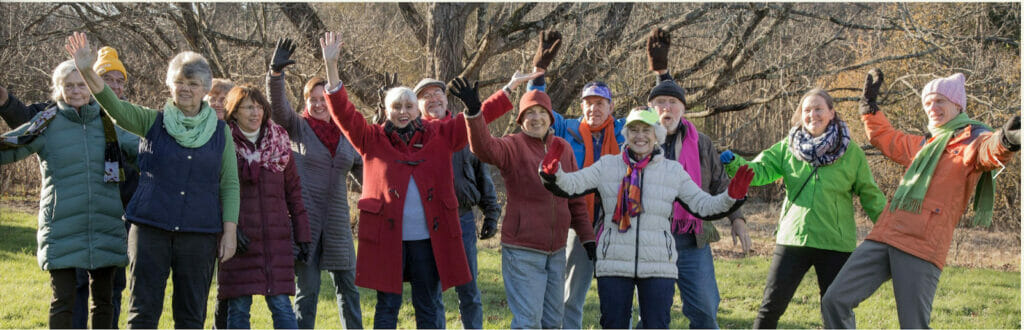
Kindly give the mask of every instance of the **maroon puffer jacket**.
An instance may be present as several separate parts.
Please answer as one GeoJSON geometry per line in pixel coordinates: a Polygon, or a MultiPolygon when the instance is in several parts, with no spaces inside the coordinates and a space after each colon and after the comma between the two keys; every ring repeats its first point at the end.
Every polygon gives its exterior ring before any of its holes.
{"type": "Polygon", "coordinates": [[[267,296],[284,294],[295,295],[293,242],[311,242],[307,215],[301,199],[301,187],[293,157],[282,173],[274,173],[264,168],[260,169],[259,182],[254,182],[240,178],[240,205],[239,228],[250,240],[247,253],[236,256],[219,266],[218,277],[218,299],[226,299],[249,295],[262,295],[267,296]]]}

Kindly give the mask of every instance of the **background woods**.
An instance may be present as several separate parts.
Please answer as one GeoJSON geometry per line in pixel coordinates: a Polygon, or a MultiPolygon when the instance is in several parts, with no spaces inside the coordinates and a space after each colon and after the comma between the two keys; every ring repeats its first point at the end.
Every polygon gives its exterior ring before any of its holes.
{"type": "MultiPolygon", "coordinates": [[[[51,69],[68,57],[62,45],[72,31],[86,31],[95,44],[116,47],[128,71],[129,96],[138,103],[158,108],[168,96],[163,83],[167,61],[178,52],[191,49],[208,57],[215,76],[262,85],[276,38],[287,37],[297,40],[296,65],[287,73],[293,102],[300,106],[302,82],[324,72],[317,39],[327,30],[340,32],[346,45],[341,64],[342,77],[359,107],[368,113],[378,101],[375,92],[386,72],[398,72],[401,84],[411,85],[424,76],[447,80],[461,75],[480,82],[484,96],[500,88],[516,70],[528,71],[539,31],[553,27],[563,33],[563,47],[548,73],[548,90],[558,111],[579,116],[578,92],[589,80],[605,80],[615,95],[616,116],[643,102],[656,79],[647,67],[643,44],[652,27],[663,26],[673,35],[669,69],[687,90],[690,118],[720,145],[748,157],[782,139],[789,127],[789,119],[801,93],[815,86],[827,88],[837,99],[837,110],[850,124],[856,142],[870,149],[856,115],[856,102],[867,70],[878,66],[888,77],[879,103],[898,129],[919,133],[926,125],[918,92],[928,80],[960,71],[967,76],[968,114],[997,128],[1020,110],[1020,3],[959,4],[955,3],[802,4],[691,3],[677,4],[618,3],[378,3],[374,4],[294,3],[0,3],[0,40],[0,83],[24,101],[41,101],[47,96],[51,69]]],[[[999,176],[994,231],[1020,232],[1020,160],[1016,157],[999,176]]],[[[0,192],[35,195],[39,184],[35,158],[0,167],[0,192]]],[[[903,169],[871,150],[867,150],[876,180],[888,195],[894,191],[903,169]]],[[[770,202],[782,197],[781,184],[752,189],[756,197],[770,202]]],[[[515,130],[506,117],[492,124],[495,130],[515,130]]],[[[462,104],[452,99],[455,109],[462,104]]]]}

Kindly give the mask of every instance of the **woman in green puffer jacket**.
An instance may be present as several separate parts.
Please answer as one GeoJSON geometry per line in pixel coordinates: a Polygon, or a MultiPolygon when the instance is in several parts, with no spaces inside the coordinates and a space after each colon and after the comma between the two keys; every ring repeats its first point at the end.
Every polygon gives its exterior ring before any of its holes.
{"type": "Polygon", "coordinates": [[[121,149],[133,157],[137,154],[139,138],[118,128],[104,115],[72,61],[64,61],[54,70],[52,99],[56,104],[36,114],[28,123],[0,136],[0,164],[9,164],[36,154],[40,162],[41,180],[37,242],[37,257],[40,267],[50,273],[51,286],[54,290],[49,312],[49,328],[70,328],[72,324],[72,304],[74,300],[76,283],[75,267],[86,270],[90,278],[90,290],[93,295],[93,308],[90,316],[94,325],[110,325],[113,318],[112,287],[115,267],[122,267],[128,264],[125,227],[121,218],[123,211],[118,184],[124,177],[121,149]]]}
{"type": "Polygon", "coordinates": [[[813,266],[817,275],[819,289],[822,296],[856,246],[857,234],[852,201],[854,193],[860,197],[861,205],[873,222],[885,207],[886,200],[873,178],[862,150],[856,143],[850,144],[850,134],[846,124],[835,112],[831,96],[824,90],[816,88],[804,94],[792,120],[793,127],[786,138],[760,153],[753,161],[747,161],[728,150],[722,153],[721,159],[728,173],[733,176],[740,166],[747,165],[756,173],[751,186],[767,185],[781,178],[786,188],[786,195],[777,229],[776,247],[770,267],[763,299],[753,328],[775,328],[805,273],[813,266]]]}

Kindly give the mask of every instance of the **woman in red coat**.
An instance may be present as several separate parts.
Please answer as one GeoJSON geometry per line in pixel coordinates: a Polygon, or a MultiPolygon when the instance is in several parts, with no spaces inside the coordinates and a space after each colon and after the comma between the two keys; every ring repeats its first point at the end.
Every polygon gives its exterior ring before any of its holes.
{"type": "Polygon", "coordinates": [[[269,120],[270,104],[255,86],[247,84],[231,89],[226,98],[226,115],[236,147],[240,184],[240,211],[238,232],[249,239],[244,249],[240,239],[238,252],[234,258],[221,264],[218,274],[218,299],[227,301],[228,307],[227,327],[233,329],[249,329],[249,313],[253,295],[264,295],[272,316],[274,328],[297,329],[297,322],[288,296],[295,295],[293,240],[300,246],[299,260],[309,255],[308,246],[311,241],[307,216],[301,197],[301,188],[287,133],[282,127],[269,120]]]}

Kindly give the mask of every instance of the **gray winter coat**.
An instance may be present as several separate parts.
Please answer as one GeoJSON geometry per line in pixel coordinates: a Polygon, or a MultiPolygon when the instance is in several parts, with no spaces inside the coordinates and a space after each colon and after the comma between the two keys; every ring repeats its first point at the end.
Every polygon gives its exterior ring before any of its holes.
{"type": "Polygon", "coordinates": [[[319,260],[319,269],[324,270],[351,270],[355,268],[355,255],[347,192],[346,176],[350,175],[359,183],[362,178],[362,159],[342,134],[333,158],[328,150],[315,134],[304,118],[298,115],[291,106],[286,95],[284,73],[276,77],[267,74],[266,86],[271,105],[271,119],[286,129],[292,142],[292,148],[302,187],[302,199],[307,211],[312,242],[310,251],[321,255],[311,256],[311,260],[319,260]]]}

